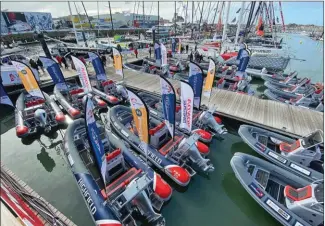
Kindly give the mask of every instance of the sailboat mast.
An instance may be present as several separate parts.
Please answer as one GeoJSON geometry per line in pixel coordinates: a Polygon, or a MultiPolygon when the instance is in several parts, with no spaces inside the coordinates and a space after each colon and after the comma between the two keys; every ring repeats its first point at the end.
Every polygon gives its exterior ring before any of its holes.
{"type": "Polygon", "coordinates": [[[213,18],[212,25],[214,24],[216,17],[218,9],[219,4],[219,0],[217,3],[217,7],[215,9],[215,13],[213,18]]]}
{"type": "Polygon", "coordinates": [[[238,38],[240,30],[242,20],[245,9],[245,2],[242,2],[241,6],[241,10],[239,16],[237,28],[236,33],[235,41],[235,45],[238,44],[238,38]]]}
{"type": "Polygon", "coordinates": [[[229,17],[230,7],[231,2],[228,2],[227,7],[226,19],[224,25],[222,38],[222,42],[224,42],[226,38],[226,33],[228,22],[229,17]]]}
{"type": "Polygon", "coordinates": [[[279,7],[282,21],[282,25],[283,31],[284,33],[285,31],[284,16],[283,17],[282,5],[280,0],[279,2],[279,7]]]}
{"type": "Polygon", "coordinates": [[[110,14],[111,24],[113,32],[114,31],[114,27],[113,22],[111,8],[110,1],[108,1],[110,14]]]}
{"type": "Polygon", "coordinates": [[[92,29],[92,25],[89,17],[88,16],[86,9],[83,2],[81,2],[85,12],[87,18],[89,23],[90,28],[92,29]]]}
{"type": "Polygon", "coordinates": [[[201,24],[203,12],[204,3],[205,3],[204,1],[201,9],[199,24],[199,29],[198,30],[200,34],[200,32],[201,24]]]}
{"type": "Polygon", "coordinates": [[[191,38],[193,38],[193,28],[194,30],[193,26],[194,14],[194,0],[192,3],[192,19],[191,32],[191,38]]]}
{"type": "Polygon", "coordinates": [[[72,21],[73,29],[74,31],[77,44],[78,45],[79,44],[77,36],[77,33],[74,22],[74,18],[72,14],[71,5],[70,7],[70,2],[68,2],[68,4],[70,15],[72,21]]]}
{"type": "Polygon", "coordinates": [[[142,2],[143,4],[142,9],[143,13],[141,14],[143,14],[142,18],[143,20],[142,21],[142,25],[144,28],[145,19],[144,6],[144,1],[142,2]]]}
{"type": "Polygon", "coordinates": [[[97,17],[98,31],[98,38],[99,36],[100,31],[99,28],[100,30],[99,25],[99,3],[97,0],[97,17]]]}
{"type": "Polygon", "coordinates": [[[175,8],[174,15],[174,34],[176,37],[176,19],[177,15],[176,10],[176,0],[174,3],[174,10],[175,8]]]}

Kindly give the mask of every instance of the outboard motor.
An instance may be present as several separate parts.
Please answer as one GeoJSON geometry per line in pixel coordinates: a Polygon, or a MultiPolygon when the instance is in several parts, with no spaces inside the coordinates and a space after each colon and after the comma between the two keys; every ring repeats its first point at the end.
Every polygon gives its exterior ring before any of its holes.
{"type": "Polygon", "coordinates": [[[198,134],[194,134],[190,137],[186,139],[183,139],[179,145],[178,151],[179,150],[186,150],[187,148],[189,158],[192,162],[204,172],[206,173],[213,172],[215,169],[212,164],[211,164],[209,159],[207,159],[203,158],[195,144],[190,144],[187,142],[191,142],[191,137],[192,139],[194,135],[194,140],[196,135],[197,136],[196,140],[197,139],[199,135],[198,134]]]}
{"type": "MultiPolygon", "coordinates": [[[[165,220],[162,216],[161,214],[156,213],[152,207],[151,202],[146,193],[144,192],[146,191],[143,191],[137,195],[132,201],[137,207],[142,214],[142,215],[147,217],[148,222],[152,223],[153,225],[160,226],[164,226],[165,224],[165,220]]],[[[130,185],[133,183],[137,183],[134,179],[130,184],[130,185]]]]}
{"type": "Polygon", "coordinates": [[[223,124],[219,124],[210,112],[206,111],[203,111],[200,116],[198,120],[198,123],[204,126],[209,128],[215,132],[221,135],[227,133],[227,130],[225,129],[223,124]]]}
{"type": "Polygon", "coordinates": [[[247,85],[247,82],[244,80],[240,80],[237,85],[237,90],[240,91],[244,91],[247,85]]]}
{"type": "Polygon", "coordinates": [[[42,128],[44,128],[45,132],[49,132],[51,130],[51,126],[49,125],[47,125],[47,116],[48,118],[46,111],[43,109],[37,109],[34,114],[34,116],[35,120],[39,123],[42,128]]]}
{"type": "Polygon", "coordinates": [[[116,89],[117,93],[123,97],[125,99],[129,98],[128,97],[127,91],[125,87],[122,85],[116,85],[116,89]]]}

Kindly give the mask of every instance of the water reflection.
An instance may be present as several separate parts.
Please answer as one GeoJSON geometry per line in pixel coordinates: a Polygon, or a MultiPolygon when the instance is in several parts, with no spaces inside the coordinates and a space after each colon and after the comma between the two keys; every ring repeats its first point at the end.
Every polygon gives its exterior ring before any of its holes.
{"type": "Polygon", "coordinates": [[[271,215],[258,205],[255,201],[245,190],[237,179],[234,173],[226,173],[222,181],[222,186],[224,190],[226,195],[235,203],[239,210],[243,213],[254,222],[258,225],[268,226],[269,225],[275,226],[280,225],[271,215]]]}

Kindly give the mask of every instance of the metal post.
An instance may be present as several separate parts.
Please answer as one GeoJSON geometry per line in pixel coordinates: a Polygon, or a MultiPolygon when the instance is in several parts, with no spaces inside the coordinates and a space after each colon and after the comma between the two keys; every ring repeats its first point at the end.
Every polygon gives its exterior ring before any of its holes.
{"type": "Polygon", "coordinates": [[[160,20],[159,7],[159,0],[158,3],[158,26],[157,31],[159,37],[159,28],[160,20]]]}
{"type": "Polygon", "coordinates": [[[224,42],[226,38],[226,33],[228,21],[229,16],[230,4],[232,2],[228,2],[227,7],[226,20],[224,24],[222,39],[222,42],[224,42]]]}
{"type": "Polygon", "coordinates": [[[98,28],[98,38],[99,36],[99,3],[97,0],[97,14],[98,22],[97,20],[98,28]]]}
{"type": "Polygon", "coordinates": [[[114,28],[112,16],[111,9],[110,1],[107,3],[109,4],[110,16],[111,21],[112,29],[114,32],[114,28]]]}
{"type": "Polygon", "coordinates": [[[219,2],[218,0],[217,7],[215,8],[215,12],[213,20],[212,25],[214,24],[217,13],[219,4],[219,2]]]}
{"type": "Polygon", "coordinates": [[[240,30],[242,18],[245,10],[245,2],[242,2],[240,14],[239,16],[237,28],[235,40],[235,46],[238,42],[238,38],[240,30]]]}
{"type": "Polygon", "coordinates": [[[185,16],[185,20],[184,33],[185,33],[187,25],[187,16],[188,6],[188,2],[187,0],[186,11],[185,16]]]}

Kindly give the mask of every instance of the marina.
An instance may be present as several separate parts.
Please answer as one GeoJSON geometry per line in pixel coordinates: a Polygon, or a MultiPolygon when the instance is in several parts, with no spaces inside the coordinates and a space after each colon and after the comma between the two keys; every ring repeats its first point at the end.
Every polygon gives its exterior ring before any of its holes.
{"type": "MultiPolygon", "coordinates": [[[[170,2],[165,5],[146,2],[135,2],[133,11],[116,11],[117,2],[108,2],[109,14],[104,14],[98,1],[96,10],[91,9],[97,3],[61,2],[65,7],[67,16],[51,19],[56,10],[48,13],[11,12],[15,7],[8,3],[9,12],[1,12],[3,42],[0,48],[8,53],[1,54],[0,113],[1,143],[1,218],[7,219],[0,225],[30,225],[164,226],[221,225],[320,226],[324,224],[323,202],[324,198],[324,108],[323,27],[315,26],[310,35],[293,34],[292,18],[286,16],[295,2],[170,2]],[[33,40],[8,43],[8,35],[13,32],[17,41],[33,31],[33,40]],[[163,18],[170,17],[162,9],[169,5],[175,12],[171,22],[163,18]],[[49,33],[69,32],[65,37],[52,37],[49,33]]],[[[317,8],[317,3],[307,3],[317,8]]]]}

